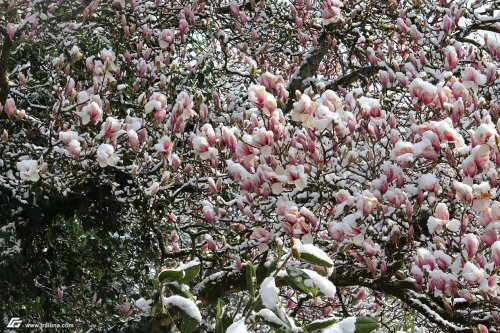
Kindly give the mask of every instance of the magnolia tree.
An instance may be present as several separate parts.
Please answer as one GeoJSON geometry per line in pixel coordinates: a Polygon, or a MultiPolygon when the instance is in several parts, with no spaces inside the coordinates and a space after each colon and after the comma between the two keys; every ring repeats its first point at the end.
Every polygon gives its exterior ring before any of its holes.
{"type": "Polygon", "coordinates": [[[95,1],[1,0],[0,27],[0,196],[4,317],[43,318],[60,321],[69,316],[84,329],[199,332],[361,332],[380,331],[495,332],[499,326],[497,273],[500,266],[500,204],[499,199],[500,133],[500,22],[498,2],[486,0],[429,1],[252,0],[235,2],[196,0],[133,0],[95,1]]]}

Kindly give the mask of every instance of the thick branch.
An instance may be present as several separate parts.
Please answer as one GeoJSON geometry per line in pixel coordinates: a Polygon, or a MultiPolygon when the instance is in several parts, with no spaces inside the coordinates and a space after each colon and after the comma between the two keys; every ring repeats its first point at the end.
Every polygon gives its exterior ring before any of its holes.
{"type": "Polygon", "coordinates": [[[382,67],[378,66],[372,66],[360,68],[334,81],[332,81],[325,85],[325,88],[334,90],[338,88],[338,87],[347,86],[352,83],[364,76],[365,77],[371,76],[377,73],[382,67]]]}
{"type": "MultiPolygon", "coordinates": [[[[338,272],[330,277],[330,278],[337,287],[362,286],[397,298],[412,308],[416,310],[446,332],[473,332],[471,325],[476,325],[480,323],[487,326],[492,324],[486,319],[483,320],[479,319],[472,320],[459,313],[446,310],[445,307],[433,300],[427,295],[420,295],[413,291],[414,287],[413,283],[409,281],[372,280],[356,276],[342,274],[338,272]]],[[[214,303],[219,297],[223,297],[246,289],[245,274],[244,270],[240,271],[222,272],[211,275],[192,290],[203,303],[214,303]]],[[[259,284],[263,280],[266,270],[260,266],[257,271],[257,279],[259,284]]],[[[277,281],[277,285],[282,284],[277,281]]]]}
{"type": "Polygon", "coordinates": [[[0,103],[5,104],[9,91],[8,74],[7,76],[8,70],[8,64],[11,50],[12,46],[12,41],[8,37],[4,36],[3,41],[2,50],[0,56],[0,103]]]}
{"type": "MultiPolygon", "coordinates": [[[[288,85],[287,89],[293,97],[296,91],[302,91],[308,86],[305,84],[305,80],[314,76],[316,73],[322,60],[326,54],[328,50],[328,45],[326,41],[326,37],[327,33],[323,32],[318,40],[318,46],[313,49],[306,54],[303,59],[298,69],[297,69],[288,85]]],[[[293,98],[291,97],[288,102],[286,108],[286,112],[288,112],[292,109],[293,103],[293,98]]]]}

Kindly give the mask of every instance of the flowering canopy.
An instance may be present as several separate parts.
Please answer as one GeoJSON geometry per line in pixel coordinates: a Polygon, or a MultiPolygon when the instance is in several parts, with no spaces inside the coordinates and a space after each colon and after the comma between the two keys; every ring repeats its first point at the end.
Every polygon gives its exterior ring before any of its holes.
{"type": "Polygon", "coordinates": [[[149,316],[151,327],[176,328],[181,331],[252,332],[273,329],[283,332],[368,332],[380,326],[392,331],[416,327],[449,332],[496,331],[500,322],[497,275],[500,264],[500,206],[498,186],[500,162],[500,78],[500,20],[495,1],[365,1],[311,0],[279,1],[129,0],[72,2],[36,0],[1,1],[0,28],[0,142],[1,244],[12,248],[1,255],[10,258],[42,253],[30,240],[63,219],[63,229],[80,227],[83,238],[98,239],[100,249],[118,270],[143,268],[138,276],[125,274],[120,303],[114,297],[98,300],[99,280],[73,287],[74,281],[36,277],[35,286],[55,295],[61,303],[71,295],[86,317],[78,319],[93,328],[91,318],[102,306],[104,314],[118,313],[131,326],[141,315],[149,316]]]}

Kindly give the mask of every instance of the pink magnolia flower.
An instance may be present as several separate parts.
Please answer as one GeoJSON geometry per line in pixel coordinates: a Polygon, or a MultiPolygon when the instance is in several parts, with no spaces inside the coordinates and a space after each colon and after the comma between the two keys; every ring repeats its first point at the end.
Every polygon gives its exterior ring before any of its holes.
{"type": "Polygon", "coordinates": [[[479,146],[477,146],[472,150],[471,155],[473,156],[475,164],[476,164],[478,168],[483,169],[485,169],[488,162],[489,162],[490,158],[490,148],[487,144],[483,144],[479,146]]]}
{"type": "Polygon", "coordinates": [[[432,253],[426,249],[422,248],[418,248],[420,249],[417,249],[417,254],[414,260],[414,262],[418,267],[422,269],[425,265],[426,266],[431,270],[433,270],[435,266],[435,262],[434,257],[432,253]]]}
{"type": "Polygon", "coordinates": [[[127,318],[132,314],[133,310],[130,303],[127,301],[118,306],[118,310],[121,316],[125,318],[127,318]]]}
{"type": "Polygon", "coordinates": [[[462,169],[465,175],[472,178],[477,174],[477,165],[474,160],[474,156],[469,156],[468,158],[464,159],[464,161],[462,163],[462,169]]]}
{"type": "Polygon", "coordinates": [[[313,228],[316,228],[318,223],[317,219],[311,211],[305,207],[301,207],[300,211],[299,209],[300,216],[304,218],[305,220],[306,221],[310,223],[313,228]]]}
{"type": "Polygon", "coordinates": [[[13,116],[17,114],[17,108],[14,99],[10,98],[6,100],[5,105],[5,111],[8,116],[13,116]]]}
{"type": "Polygon", "coordinates": [[[305,172],[304,165],[287,165],[286,172],[289,184],[293,184],[298,190],[302,190],[306,187],[307,183],[307,175],[305,172]]]}
{"type": "Polygon", "coordinates": [[[337,204],[340,204],[348,200],[351,196],[349,192],[347,190],[341,189],[335,195],[335,199],[337,204]]]}
{"type": "Polygon", "coordinates": [[[205,123],[208,117],[209,113],[208,107],[206,104],[202,103],[200,106],[199,115],[200,119],[200,123],[205,123]]]}
{"type": "Polygon", "coordinates": [[[435,257],[435,261],[439,268],[439,269],[444,270],[446,270],[452,262],[452,257],[446,254],[444,251],[440,250],[436,250],[435,252],[434,250],[433,256],[435,257]]]}
{"type": "Polygon", "coordinates": [[[158,143],[154,145],[155,150],[167,158],[171,155],[173,144],[169,136],[165,135],[160,139],[158,143]]]}
{"type": "Polygon", "coordinates": [[[388,192],[384,194],[384,198],[388,201],[391,206],[395,208],[400,208],[406,202],[407,198],[406,194],[401,190],[396,188],[396,189],[388,191],[388,192]]]}
{"type": "Polygon", "coordinates": [[[17,30],[17,26],[11,23],[8,23],[7,26],[7,34],[10,40],[13,40],[15,36],[17,30]]]}
{"type": "Polygon", "coordinates": [[[438,203],[436,207],[435,214],[436,218],[442,219],[445,220],[449,220],[449,213],[446,204],[442,203],[438,203]]]}
{"type": "Polygon", "coordinates": [[[79,141],[74,139],[72,139],[68,145],[68,149],[72,157],[76,159],[80,156],[81,150],[81,146],[79,141]]]}
{"type": "Polygon", "coordinates": [[[235,151],[237,146],[237,139],[234,133],[234,129],[223,126],[222,129],[222,138],[225,145],[228,148],[232,151],[235,151]]]}
{"type": "Polygon", "coordinates": [[[132,129],[129,129],[127,132],[128,140],[129,144],[132,149],[136,149],[139,145],[139,139],[138,135],[136,131],[132,129]]]}
{"type": "Polygon", "coordinates": [[[431,216],[428,218],[427,225],[428,229],[431,234],[437,233],[438,234],[442,232],[443,228],[444,227],[448,226],[449,222],[448,220],[436,218],[436,217],[431,216]]]}
{"type": "Polygon", "coordinates": [[[60,302],[61,301],[62,303],[64,295],[64,291],[59,287],[57,289],[57,296],[60,302]]]}
{"type": "Polygon", "coordinates": [[[273,95],[267,92],[265,87],[261,85],[254,85],[249,88],[248,97],[249,101],[256,106],[267,116],[269,116],[277,109],[277,104],[276,100],[273,95]]]}
{"type": "Polygon", "coordinates": [[[495,241],[491,246],[491,251],[492,259],[494,263],[497,268],[500,267],[500,241],[495,241]]]}
{"type": "Polygon", "coordinates": [[[171,46],[174,42],[175,35],[175,31],[171,29],[166,29],[162,31],[159,36],[159,45],[162,49],[166,49],[171,46]]]}
{"type": "Polygon", "coordinates": [[[232,15],[237,18],[238,17],[240,16],[240,12],[239,5],[236,1],[233,1],[229,3],[229,7],[232,15]]]}
{"type": "Polygon", "coordinates": [[[207,123],[208,124],[203,125],[200,130],[202,135],[206,138],[208,142],[211,146],[215,145],[217,141],[217,137],[212,125],[207,123]]]}
{"type": "Polygon", "coordinates": [[[489,38],[489,36],[487,35],[485,35],[485,42],[488,50],[492,57],[497,58],[495,59],[500,59],[500,42],[499,42],[494,38],[489,38]]]}
{"type": "Polygon", "coordinates": [[[424,81],[420,78],[416,78],[409,86],[410,94],[413,98],[414,103],[419,100],[423,102],[425,105],[429,105],[433,102],[437,95],[437,88],[430,83],[424,81]]]}
{"type": "Polygon", "coordinates": [[[22,85],[26,85],[28,82],[24,74],[23,73],[19,73],[18,76],[19,83],[22,85]]]}
{"type": "Polygon", "coordinates": [[[466,260],[470,260],[474,257],[478,250],[479,246],[479,240],[477,236],[473,234],[469,233],[463,237],[461,242],[464,247],[464,251],[463,249],[462,254],[464,256],[466,260]]]}
{"type": "Polygon", "coordinates": [[[358,291],[354,297],[358,302],[364,300],[368,295],[368,294],[367,290],[363,287],[361,287],[358,291]]]}
{"type": "Polygon", "coordinates": [[[193,109],[192,111],[193,103],[192,99],[189,94],[184,91],[181,91],[177,96],[176,100],[176,104],[175,104],[172,112],[178,116],[182,118],[182,120],[188,120],[192,118],[194,114],[194,113],[193,109]]]}
{"type": "Polygon", "coordinates": [[[465,280],[470,284],[477,284],[483,277],[485,273],[483,269],[480,269],[472,263],[468,261],[467,261],[464,266],[462,271],[462,275],[465,280]]]}
{"type": "Polygon", "coordinates": [[[185,34],[189,31],[189,25],[187,21],[188,20],[182,19],[179,22],[179,33],[181,36],[185,34]]]}
{"type": "Polygon", "coordinates": [[[481,241],[487,245],[491,247],[498,239],[498,235],[496,231],[492,229],[489,229],[485,231],[481,238],[481,241]]]}
{"type": "Polygon", "coordinates": [[[78,140],[79,136],[77,132],[73,131],[62,131],[58,133],[59,137],[59,140],[63,142],[65,145],[69,145],[72,140],[78,140]]]}
{"type": "Polygon", "coordinates": [[[214,208],[212,204],[206,200],[205,199],[202,203],[203,207],[202,209],[204,217],[206,221],[212,224],[215,224],[217,220],[216,214],[215,213],[214,208]]]}
{"type": "Polygon", "coordinates": [[[486,70],[487,83],[490,84],[494,82],[497,76],[497,66],[493,64],[488,64],[486,70]]]}
{"type": "Polygon", "coordinates": [[[478,327],[479,333],[488,333],[489,331],[487,327],[481,324],[479,324],[478,327]]]}
{"type": "Polygon", "coordinates": [[[452,186],[460,200],[464,202],[469,204],[472,203],[473,199],[473,192],[472,187],[466,184],[457,181],[453,181],[453,182],[452,186]]]}
{"type": "Polygon", "coordinates": [[[362,245],[364,252],[365,255],[369,257],[373,257],[382,252],[382,251],[379,244],[375,244],[372,239],[368,239],[364,240],[362,245]]]}
{"type": "Polygon", "coordinates": [[[263,128],[259,128],[254,130],[252,137],[252,141],[253,145],[260,149],[261,156],[268,157],[271,155],[274,138],[274,133],[263,128]]]}
{"type": "Polygon", "coordinates": [[[274,90],[275,85],[277,81],[277,80],[276,76],[268,72],[265,72],[265,73],[261,75],[259,79],[259,83],[264,86],[266,90],[270,92],[274,90]]]}
{"type": "Polygon", "coordinates": [[[454,25],[454,20],[449,15],[445,15],[442,23],[442,27],[445,33],[446,33],[450,32],[454,25]]]}
{"type": "Polygon", "coordinates": [[[439,191],[440,187],[436,176],[433,174],[428,173],[421,176],[419,182],[419,188],[425,191],[429,192],[436,193],[439,191]]]}
{"type": "Polygon", "coordinates": [[[149,196],[155,196],[159,190],[160,188],[160,184],[157,182],[153,182],[150,186],[150,187],[145,190],[145,194],[149,196]]]}
{"type": "Polygon", "coordinates": [[[203,251],[212,250],[212,251],[216,251],[217,249],[217,245],[211,235],[207,234],[205,234],[204,239],[205,237],[205,242],[206,242],[202,248],[203,251]]]}
{"type": "Polygon", "coordinates": [[[494,139],[498,134],[493,124],[489,124],[483,123],[474,131],[474,137],[476,144],[480,145],[483,144],[489,144],[494,143],[494,139]],[[489,142],[492,141],[491,143],[489,142]]]}
{"type": "Polygon", "coordinates": [[[104,48],[99,53],[102,61],[106,63],[110,63],[115,59],[115,55],[113,51],[108,49],[104,48]]]}
{"type": "Polygon", "coordinates": [[[167,104],[167,100],[166,96],[160,93],[154,92],[149,99],[148,103],[144,106],[146,113],[149,113],[155,110],[163,110],[166,108],[167,104]]]}
{"type": "Polygon", "coordinates": [[[107,138],[116,139],[117,133],[121,128],[121,126],[120,122],[116,119],[112,117],[107,117],[105,123],[102,124],[101,131],[99,135],[102,137],[107,138]]]}
{"type": "Polygon", "coordinates": [[[314,120],[312,116],[315,110],[315,104],[310,98],[307,94],[302,94],[299,100],[293,104],[292,116],[292,120],[298,122],[304,123],[310,128],[314,127],[314,120]]]}
{"type": "Polygon", "coordinates": [[[365,258],[365,263],[368,269],[374,278],[377,274],[377,271],[378,261],[373,259],[365,258]]]}
{"type": "Polygon", "coordinates": [[[466,67],[462,72],[462,74],[463,84],[468,88],[472,87],[473,89],[477,90],[478,86],[481,86],[486,84],[487,83],[487,79],[485,75],[481,73],[472,67],[466,67]]]}
{"type": "Polygon", "coordinates": [[[367,216],[371,214],[374,211],[378,204],[378,200],[377,199],[372,193],[368,191],[364,191],[362,196],[358,202],[358,208],[362,211],[363,215],[363,216],[367,216]]]}
{"type": "Polygon", "coordinates": [[[256,229],[255,227],[250,238],[255,240],[260,243],[266,244],[270,242],[274,239],[274,233],[267,230],[261,227],[257,227],[256,229]]]}
{"type": "Polygon", "coordinates": [[[447,70],[451,70],[455,68],[457,65],[459,60],[455,48],[452,46],[447,46],[445,49],[445,67],[447,70]]]}
{"type": "Polygon", "coordinates": [[[207,179],[209,186],[210,191],[215,194],[216,193],[218,192],[218,189],[216,184],[213,178],[212,177],[208,177],[207,179]]]}
{"type": "Polygon", "coordinates": [[[338,22],[342,20],[342,16],[340,12],[340,8],[344,6],[343,5],[342,1],[336,0],[326,0],[323,5],[322,7],[322,11],[323,23],[325,25],[338,22]]]}
{"type": "Polygon", "coordinates": [[[102,120],[103,112],[100,105],[95,101],[94,101],[89,104],[83,107],[81,111],[76,113],[81,117],[82,123],[84,126],[90,122],[94,122],[92,123],[96,124],[102,120]]]}
{"type": "Polygon", "coordinates": [[[210,146],[206,138],[202,136],[194,136],[192,140],[193,147],[196,153],[202,160],[206,160],[211,158],[213,155],[217,155],[218,153],[216,148],[210,147],[210,146]]]}

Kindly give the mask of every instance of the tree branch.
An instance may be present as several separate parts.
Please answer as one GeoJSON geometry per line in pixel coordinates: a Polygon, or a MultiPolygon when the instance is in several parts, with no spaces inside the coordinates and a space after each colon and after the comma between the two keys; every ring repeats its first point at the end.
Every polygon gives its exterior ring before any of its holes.
{"type": "Polygon", "coordinates": [[[6,36],[4,36],[3,41],[2,50],[0,56],[0,103],[5,104],[9,92],[8,73],[8,66],[12,45],[12,41],[6,36]]]}

